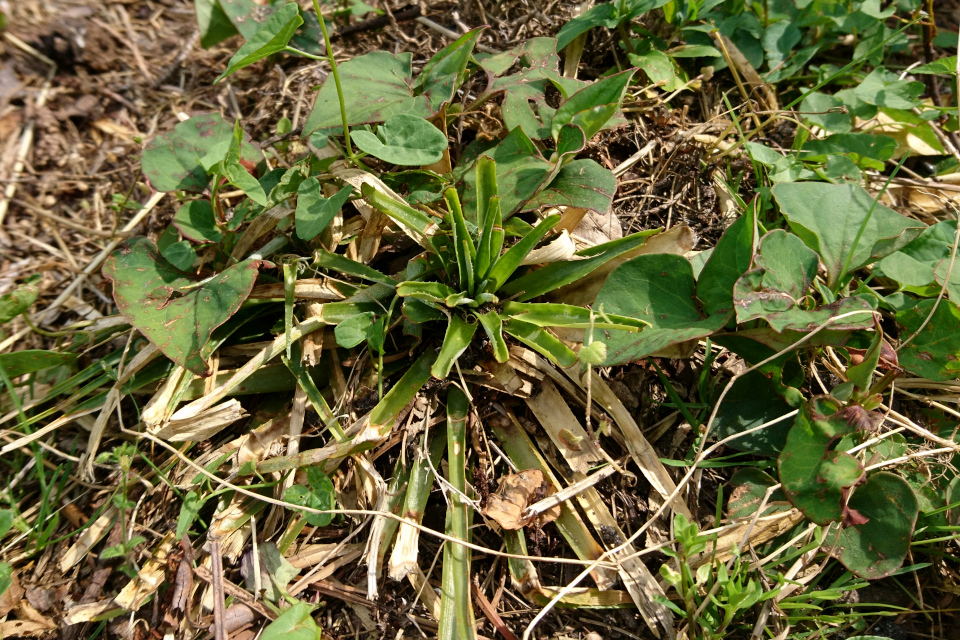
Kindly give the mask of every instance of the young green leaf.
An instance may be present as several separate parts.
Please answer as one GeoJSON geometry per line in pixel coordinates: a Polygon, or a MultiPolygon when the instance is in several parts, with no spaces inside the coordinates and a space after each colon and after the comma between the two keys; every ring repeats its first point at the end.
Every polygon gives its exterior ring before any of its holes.
{"type": "Polygon", "coordinates": [[[335,330],[335,336],[338,345],[344,348],[352,348],[366,341],[370,336],[375,322],[374,318],[375,314],[371,312],[358,314],[343,321],[336,325],[335,330]]]}
{"type": "Polygon", "coordinates": [[[261,25],[253,37],[241,47],[231,59],[226,70],[213,82],[215,84],[238,70],[269,56],[285,50],[296,29],[303,23],[298,4],[290,3],[284,5],[261,25]]]}
{"type": "Polygon", "coordinates": [[[503,337],[503,324],[502,317],[494,311],[483,313],[475,312],[475,314],[490,340],[492,349],[496,360],[502,363],[506,362],[509,358],[509,351],[503,337]]]}
{"type": "Polygon", "coordinates": [[[441,380],[446,379],[455,362],[469,346],[478,324],[471,324],[458,314],[453,314],[450,319],[441,349],[431,371],[434,377],[441,380]]]}
{"type": "Polygon", "coordinates": [[[480,241],[477,252],[474,271],[476,280],[482,284],[486,279],[490,269],[500,256],[503,240],[503,228],[499,197],[493,195],[489,200],[489,204],[481,231],[480,241]]]}
{"type": "Polygon", "coordinates": [[[36,283],[43,277],[39,274],[35,274],[27,279],[14,290],[3,295],[0,299],[0,324],[8,322],[25,312],[33,305],[39,295],[39,289],[36,283]]]}
{"type": "Polygon", "coordinates": [[[451,219],[450,223],[453,239],[453,247],[457,261],[460,285],[468,293],[472,294],[474,289],[474,265],[476,257],[476,250],[471,236],[466,226],[458,195],[454,187],[446,190],[444,195],[451,219]]]}
{"type": "Polygon", "coordinates": [[[312,240],[328,226],[347,201],[353,190],[352,186],[348,185],[342,188],[333,197],[325,198],[322,194],[322,188],[316,177],[310,177],[299,184],[295,219],[297,236],[306,241],[312,240]]]}
{"type": "Polygon", "coordinates": [[[320,248],[315,254],[315,263],[317,266],[348,274],[353,275],[390,286],[394,286],[397,284],[396,280],[365,264],[350,259],[342,255],[333,253],[320,248]]]}
{"type": "Polygon", "coordinates": [[[526,257],[536,246],[539,242],[560,220],[560,215],[552,215],[545,219],[500,257],[492,256],[495,260],[485,278],[488,282],[484,292],[497,292],[506,281],[510,278],[526,257]]]}
{"type": "MultiPolygon", "coordinates": [[[[591,324],[591,310],[573,305],[549,303],[525,303],[509,301],[503,305],[503,314],[521,321],[543,327],[558,326],[573,328],[589,328],[591,324]]],[[[623,330],[636,332],[649,325],[649,322],[635,318],[593,312],[593,328],[600,330],[623,330]]]]}
{"type": "Polygon", "coordinates": [[[437,354],[431,348],[422,353],[403,375],[399,381],[387,392],[370,413],[370,425],[375,426],[388,426],[391,422],[417,394],[430,378],[432,366],[436,360],[437,354]]]}
{"type": "Polygon", "coordinates": [[[394,114],[379,126],[376,135],[361,129],[354,131],[351,138],[362,151],[393,164],[404,166],[432,164],[442,159],[444,151],[447,147],[447,138],[438,128],[423,118],[407,114],[394,114]]]}
{"type": "Polygon", "coordinates": [[[572,366],[577,360],[577,355],[557,338],[546,330],[531,324],[510,318],[504,323],[503,330],[524,344],[537,351],[559,366],[564,368],[572,366]]]}
{"type": "Polygon", "coordinates": [[[581,126],[586,140],[591,139],[619,109],[627,87],[637,69],[630,69],[607,77],[590,84],[575,93],[558,108],[551,125],[551,133],[556,141],[564,124],[571,123],[581,126]]]}
{"type": "Polygon", "coordinates": [[[369,184],[365,182],[362,187],[362,196],[368,203],[392,219],[422,235],[427,235],[428,230],[435,225],[428,215],[412,207],[405,203],[394,199],[379,191],[369,184]]]}
{"type": "Polygon", "coordinates": [[[217,225],[214,213],[209,200],[205,199],[189,201],[179,208],[174,217],[172,223],[184,237],[199,243],[216,243],[222,240],[223,234],[217,225]]]}
{"type": "Polygon", "coordinates": [[[590,255],[587,259],[551,263],[540,269],[531,272],[504,285],[500,292],[501,297],[510,297],[520,294],[516,299],[522,302],[527,301],[585,277],[593,271],[609,261],[642,245],[651,233],[641,232],[581,251],[577,255],[590,255]]]}
{"type": "Polygon", "coordinates": [[[458,293],[455,289],[441,283],[431,282],[403,282],[397,285],[397,295],[404,297],[411,297],[431,303],[440,304],[446,304],[448,299],[450,299],[458,293]]]}
{"type": "Polygon", "coordinates": [[[323,636],[321,629],[311,616],[314,606],[305,602],[298,602],[285,611],[274,621],[268,625],[260,636],[261,640],[322,640],[323,636]]]}

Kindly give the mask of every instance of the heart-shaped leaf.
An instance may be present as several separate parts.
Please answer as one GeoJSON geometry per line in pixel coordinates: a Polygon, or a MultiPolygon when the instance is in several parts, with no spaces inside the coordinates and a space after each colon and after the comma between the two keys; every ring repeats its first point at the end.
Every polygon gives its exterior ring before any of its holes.
{"type": "Polygon", "coordinates": [[[837,540],[836,553],[842,563],[852,572],[860,577],[873,580],[888,576],[901,566],[908,552],[919,509],[916,494],[905,480],[891,473],[879,472],[869,477],[864,485],[856,489],[847,506],[849,510],[855,511],[867,521],[843,528],[837,540]]]}
{"type": "Polygon", "coordinates": [[[622,364],[640,359],[670,346],[709,335],[721,329],[731,317],[732,312],[722,312],[704,318],[697,306],[692,266],[684,257],[668,254],[649,254],[639,256],[622,264],[610,274],[597,296],[594,308],[599,309],[601,305],[605,312],[636,318],[650,325],[637,334],[617,331],[606,332],[598,338],[607,344],[607,365],[622,364]]]}
{"type": "Polygon", "coordinates": [[[361,150],[390,163],[403,166],[420,165],[428,165],[439,161],[443,156],[443,152],[447,147],[447,139],[443,132],[423,118],[406,114],[395,114],[378,127],[377,135],[360,129],[352,133],[352,138],[361,150]]]}
{"type": "Polygon", "coordinates": [[[214,84],[240,69],[276,53],[285,50],[296,29],[304,22],[299,11],[299,7],[295,2],[284,5],[260,26],[256,33],[244,44],[230,60],[226,70],[215,80],[214,84]]]}
{"type": "Polygon", "coordinates": [[[174,217],[173,224],[183,236],[195,242],[208,243],[215,243],[220,241],[223,236],[221,230],[217,227],[213,211],[208,199],[190,201],[179,208],[174,217]]]}
{"type": "Polygon", "coordinates": [[[354,189],[349,185],[342,188],[333,196],[329,198],[323,197],[321,185],[315,176],[302,181],[299,186],[295,220],[297,236],[306,241],[312,240],[327,227],[346,202],[354,189]]]}
{"type": "Polygon", "coordinates": [[[114,298],[120,311],[127,320],[174,362],[201,376],[208,375],[208,368],[202,352],[212,332],[235,313],[249,294],[256,280],[261,261],[246,260],[199,284],[192,281],[166,261],[150,239],[139,237],[128,240],[105,261],[102,274],[114,284],[114,298]]]}
{"type": "MultiPolygon", "coordinates": [[[[158,135],[144,147],[142,158],[142,170],[155,188],[160,191],[170,191],[181,190],[201,193],[209,181],[206,168],[218,164],[228,151],[233,139],[234,126],[222,120],[220,113],[198,115],[176,125],[172,131],[158,135]]],[[[261,152],[245,141],[241,148],[240,158],[256,163],[263,159],[261,152]]]]}
{"type": "MultiPolygon", "coordinates": [[[[393,115],[400,113],[426,118],[435,114],[427,94],[414,95],[410,53],[395,55],[381,51],[375,51],[351,59],[339,66],[339,70],[349,125],[367,124],[381,122],[393,115]]],[[[338,128],[342,127],[339,98],[335,84],[329,77],[318,93],[314,106],[302,130],[305,138],[318,129],[331,127],[338,128]]]]}
{"type": "Polygon", "coordinates": [[[898,213],[879,203],[859,185],[849,184],[806,183],[781,183],[774,186],[772,191],[793,232],[819,254],[828,271],[828,285],[832,287],[838,283],[844,269],[850,272],[902,248],[919,235],[925,226],[898,213]],[[864,231],[857,241],[861,226],[864,231]]]}

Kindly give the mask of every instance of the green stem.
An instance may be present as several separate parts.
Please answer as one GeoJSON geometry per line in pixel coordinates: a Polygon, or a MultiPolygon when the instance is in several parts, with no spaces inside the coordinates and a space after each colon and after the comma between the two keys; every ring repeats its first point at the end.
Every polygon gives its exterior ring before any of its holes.
{"type": "Polygon", "coordinates": [[[343,91],[337,65],[333,55],[328,32],[319,4],[319,0],[313,0],[313,4],[315,9],[323,37],[328,60],[333,74],[338,96],[344,131],[345,143],[347,154],[353,162],[354,156],[351,145],[348,122],[343,91]]]}
{"type": "MultiPolygon", "coordinates": [[[[458,540],[469,541],[470,507],[462,497],[466,490],[466,425],[469,408],[467,397],[459,387],[450,386],[447,398],[447,455],[449,467],[449,482],[455,491],[451,491],[449,497],[450,535],[458,540]]],[[[449,589],[445,579],[442,591],[442,600],[448,603],[453,600],[456,636],[457,640],[470,640],[476,637],[470,587],[470,552],[465,546],[446,541],[444,553],[445,567],[449,565],[450,584],[449,589]]],[[[441,619],[440,630],[450,629],[449,620],[441,619]]],[[[442,607],[442,618],[449,616],[449,605],[442,607]]]]}

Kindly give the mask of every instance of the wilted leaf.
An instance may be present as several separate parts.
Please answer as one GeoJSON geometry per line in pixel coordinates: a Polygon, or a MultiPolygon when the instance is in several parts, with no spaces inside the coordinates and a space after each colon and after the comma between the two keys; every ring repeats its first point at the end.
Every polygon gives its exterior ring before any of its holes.
{"type": "Polygon", "coordinates": [[[509,530],[521,529],[536,520],[540,526],[556,519],[560,515],[561,507],[557,505],[539,516],[525,517],[524,512],[531,505],[547,497],[556,493],[556,488],[552,483],[548,482],[540,469],[527,469],[514,474],[507,475],[502,478],[496,493],[489,495],[486,507],[483,510],[483,515],[494,520],[503,528],[509,530]]]}
{"type": "Polygon", "coordinates": [[[159,253],[155,245],[148,238],[139,237],[128,240],[104,262],[103,275],[114,283],[114,298],[121,313],[169,358],[197,375],[207,375],[207,365],[201,352],[214,330],[234,314],[249,294],[256,280],[260,261],[248,260],[237,264],[199,285],[171,266],[159,253]]]}

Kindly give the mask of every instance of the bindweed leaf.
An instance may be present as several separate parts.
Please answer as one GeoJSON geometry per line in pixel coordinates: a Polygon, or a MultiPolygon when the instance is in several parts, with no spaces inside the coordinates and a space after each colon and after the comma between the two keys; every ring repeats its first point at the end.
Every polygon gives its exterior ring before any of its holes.
{"type": "Polygon", "coordinates": [[[322,640],[323,635],[320,628],[311,616],[314,607],[306,602],[298,602],[285,611],[274,621],[268,625],[260,636],[261,640],[322,640]]]}
{"type": "Polygon", "coordinates": [[[27,279],[14,290],[3,295],[0,299],[0,324],[8,322],[25,312],[33,305],[39,295],[39,288],[36,283],[41,279],[41,274],[35,274],[27,279]]]}
{"type": "Polygon", "coordinates": [[[218,227],[209,200],[204,199],[190,201],[180,207],[174,216],[173,224],[185,238],[201,243],[216,243],[223,239],[223,233],[218,227]]]}
{"type": "Polygon", "coordinates": [[[333,220],[336,215],[347,201],[353,190],[349,185],[342,188],[333,196],[329,198],[323,197],[321,185],[315,177],[310,177],[299,184],[295,220],[297,236],[306,241],[311,240],[321,233],[333,220]]]}
{"type": "Polygon", "coordinates": [[[207,364],[201,353],[212,332],[234,314],[249,294],[257,278],[260,261],[246,260],[199,284],[192,281],[166,261],[148,238],[130,238],[104,262],[103,275],[113,282],[115,302],[126,319],[152,342],[169,358],[197,375],[208,375],[207,364]]]}
{"type": "Polygon", "coordinates": [[[563,125],[570,123],[581,126],[587,140],[591,139],[614,115],[619,108],[627,87],[636,69],[629,69],[620,73],[612,75],[592,83],[575,93],[559,107],[551,123],[551,133],[556,140],[563,125]]]}
{"type": "Polygon", "coordinates": [[[285,50],[293,34],[303,22],[298,6],[295,2],[284,5],[260,26],[256,33],[237,52],[230,60],[226,70],[214,81],[214,85],[233,73],[262,59],[285,50]]]}
{"type": "Polygon", "coordinates": [[[361,150],[389,163],[404,166],[433,164],[443,158],[443,152],[447,147],[447,139],[443,132],[423,118],[406,114],[397,114],[392,116],[379,126],[376,135],[364,130],[353,131],[352,139],[361,150]]]}

